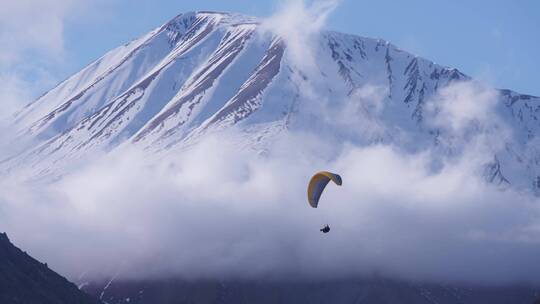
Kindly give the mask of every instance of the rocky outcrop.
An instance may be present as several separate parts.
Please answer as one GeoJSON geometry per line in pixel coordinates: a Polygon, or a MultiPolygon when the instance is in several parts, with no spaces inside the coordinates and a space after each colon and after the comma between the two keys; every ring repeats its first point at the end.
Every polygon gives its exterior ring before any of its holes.
{"type": "Polygon", "coordinates": [[[5,233],[0,233],[0,303],[5,304],[97,304],[101,303],[84,292],[79,290],[75,285],[49,268],[46,263],[42,263],[36,260],[12,244],[5,233]]]}

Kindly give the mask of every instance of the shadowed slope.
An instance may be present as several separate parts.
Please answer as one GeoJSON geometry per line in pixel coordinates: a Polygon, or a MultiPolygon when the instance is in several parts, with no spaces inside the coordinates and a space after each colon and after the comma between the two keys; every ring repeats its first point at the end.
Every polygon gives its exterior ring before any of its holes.
{"type": "Polygon", "coordinates": [[[33,258],[13,245],[9,240],[6,234],[0,234],[0,303],[21,303],[30,304],[34,303],[47,304],[97,304],[100,302],[81,291],[72,283],[63,277],[48,268],[47,264],[43,264],[33,258]]]}

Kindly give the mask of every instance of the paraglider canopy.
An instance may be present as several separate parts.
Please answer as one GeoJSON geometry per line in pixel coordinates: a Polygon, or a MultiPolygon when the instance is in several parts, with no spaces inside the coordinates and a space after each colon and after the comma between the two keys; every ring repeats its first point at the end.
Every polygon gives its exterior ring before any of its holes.
{"type": "Polygon", "coordinates": [[[325,171],[322,171],[315,174],[311,179],[308,185],[308,190],[307,192],[309,205],[314,208],[317,208],[320,198],[325,188],[331,179],[335,184],[342,186],[342,181],[341,177],[337,174],[325,171]]]}

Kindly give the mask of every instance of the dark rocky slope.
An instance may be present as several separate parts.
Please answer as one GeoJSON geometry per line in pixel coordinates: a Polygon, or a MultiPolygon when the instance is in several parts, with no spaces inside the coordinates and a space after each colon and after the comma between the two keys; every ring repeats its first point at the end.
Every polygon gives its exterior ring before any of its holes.
{"type": "Polygon", "coordinates": [[[0,233],[0,304],[96,304],[101,303],[87,294],[81,291],[72,283],[63,277],[48,268],[47,264],[44,264],[36,260],[12,244],[5,233],[0,233]]]}

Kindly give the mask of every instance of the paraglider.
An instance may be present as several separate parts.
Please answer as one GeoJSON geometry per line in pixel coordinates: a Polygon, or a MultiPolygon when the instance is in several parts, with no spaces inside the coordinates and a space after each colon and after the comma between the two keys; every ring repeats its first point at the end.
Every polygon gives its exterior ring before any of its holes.
{"type": "Polygon", "coordinates": [[[324,233],[328,233],[330,230],[330,229],[329,225],[325,225],[322,229],[319,230],[324,233]]]}
{"type": "MultiPolygon", "coordinates": [[[[309,183],[307,192],[308,200],[309,205],[313,208],[317,208],[322,194],[327,185],[332,180],[336,185],[340,186],[342,185],[342,181],[341,177],[337,174],[325,171],[322,171],[315,174],[311,179],[309,183]]],[[[330,231],[330,227],[326,224],[320,231],[324,233],[328,233],[330,231]]]]}

